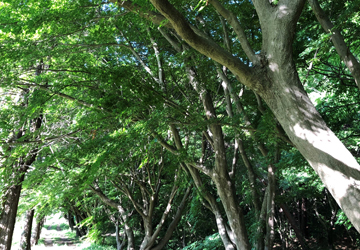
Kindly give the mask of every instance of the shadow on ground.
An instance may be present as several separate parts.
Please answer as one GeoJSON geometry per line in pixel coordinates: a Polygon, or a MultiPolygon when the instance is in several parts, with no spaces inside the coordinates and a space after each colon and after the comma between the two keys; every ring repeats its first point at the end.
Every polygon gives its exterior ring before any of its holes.
{"type": "MultiPolygon", "coordinates": [[[[45,247],[62,246],[77,246],[75,245],[81,242],[78,239],[69,237],[66,235],[64,231],[69,231],[67,230],[62,230],[59,224],[56,229],[56,233],[49,233],[45,234],[43,238],[45,247]]],[[[48,232],[54,231],[53,226],[48,226],[47,229],[48,232]]]]}

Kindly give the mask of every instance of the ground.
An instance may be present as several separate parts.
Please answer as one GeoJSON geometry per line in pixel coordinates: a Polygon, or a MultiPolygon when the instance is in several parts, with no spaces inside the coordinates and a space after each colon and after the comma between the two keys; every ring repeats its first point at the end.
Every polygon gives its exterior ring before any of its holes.
{"type": "MultiPolygon", "coordinates": [[[[41,236],[39,241],[39,245],[35,246],[32,246],[32,250],[43,250],[49,248],[53,250],[68,250],[72,249],[81,250],[89,247],[90,243],[85,242],[81,242],[75,238],[75,232],[71,232],[68,226],[67,221],[59,214],[57,214],[45,220],[44,226],[41,232],[41,236]]],[[[21,220],[16,223],[14,234],[12,249],[18,249],[23,225],[23,221],[21,220]]]]}

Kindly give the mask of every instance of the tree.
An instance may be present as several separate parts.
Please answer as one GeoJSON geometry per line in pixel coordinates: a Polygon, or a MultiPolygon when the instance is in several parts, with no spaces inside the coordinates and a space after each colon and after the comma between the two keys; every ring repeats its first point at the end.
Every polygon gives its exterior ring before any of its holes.
{"type": "Polygon", "coordinates": [[[26,214],[26,219],[24,225],[24,229],[21,237],[20,248],[22,250],[30,250],[31,248],[31,236],[33,219],[35,210],[33,208],[32,210],[28,210],[26,214]]]}
{"type": "MultiPolygon", "coordinates": [[[[285,237],[288,226],[296,224],[285,208],[298,209],[298,204],[309,204],[298,197],[280,202],[275,196],[278,191],[290,196],[281,186],[288,178],[287,172],[276,167],[285,162],[290,166],[296,157],[294,145],[312,166],[355,226],[359,231],[359,219],[356,213],[359,176],[359,165],[337,137],[348,138],[346,144],[356,156],[357,131],[352,117],[341,115],[342,108],[349,107],[351,99],[356,104],[357,94],[344,91],[345,85],[355,86],[347,70],[334,64],[338,60],[337,56],[318,47],[327,38],[311,27],[320,27],[309,7],[304,9],[305,0],[268,2],[264,0],[229,2],[208,1],[172,2],[152,0],[152,4],[143,1],[110,3],[79,1],[35,4],[31,1],[24,3],[15,1],[4,5],[0,22],[5,24],[2,63],[3,75],[1,86],[36,89],[42,98],[34,107],[46,113],[46,137],[28,143],[40,143],[43,162],[35,162],[25,181],[50,197],[62,197],[61,202],[52,201],[53,206],[64,206],[78,216],[93,218],[88,228],[95,228],[97,212],[89,205],[79,206],[83,196],[97,204],[87,190],[91,184],[94,192],[110,188],[115,193],[116,189],[102,179],[111,180],[123,191],[123,199],[115,205],[111,199],[105,200],[115,206],[127,228],[131,228],[131,221],[148,220],[147,216],[136,216],[130,220],[123,207],[131,204],[140,211],[139,202],[147,199],[141,193],[141,186],[122,184],[142,176],[136,170],[125,176],[117,165],[120,161],[128,169],[140,164],[127,160],[133,158],[145,168],[150,148],[159,143],[166,151],[165,155],[180,166],[193,180],[202,203],[213,213],[220,236],[227,249],[271,248],[279,228],[281,237],[285,237]],[[308,97],[306,91],[320,90],[320,74],[330,83],[336,95],[318,102],[322,118],[308,97]],[[49,65],[40,77],[30,73],[38,62],[49,65]],[[105,172],[98,173],[102,169],[112,171],[121,181],[105,172]],[[326,105],[330,103],[340,105],[335,112],[326,105]],[[280,205],[285,213],[275,212],[280,205]],[[324,55],[331,60],[318,59],[324,55]]],[[[315,204],[306,207],[319,212],[319,218],[330,210],[315,204]]],[[[143,228],[133,226],[141,233],[134,235],[152,235],[143,228]]],[[[302,227],[296,230],[298,239],[302,239],[302,227]]],[[[155,159],[159,157],[159,150],[151,151],[155,159]]],[[[343,36],[345,42],[350,44],[352,37],[343,36]]],[[[299,212],[299,217],[305,223],[305,213],[299,212]]],[[[10,129],[2,124],[4,134],[10,129]]],[[[299,161],[299,168],[307,164],[303,161],[299,161]]],[[[129,246],[135,247],[137,237],[129,246]]],[[[43,203],[45,197],[35,199],[43,203]]],[[[331,210],[337,217],[336,208],[331,210]]],[[[328,205],[334,206],[326,199],[328,205]]]]}
{"type": "MultiPolygon", "coordinates": [[[[11,249],[12,236],[14,228],[22,186],[26,174],[31,164],[35,162],[37,155],[38,149],[36,146],[27,148],[27,146],[24,154],[22,145],[22,141],[26,143],[28,141],[33,138],[36,139],[38,136],[40,128],[42,124],[42,115],[41,112],[38,116],[31,120],[23,117],[17,120],[16,119],[9,119],[9,122],[13,122],[13,133],[9,139],[8,138],[4,167],[5,176],[7,175],[5,184],[2,188],[1,196],[0,225],[2,225],[0,229],[0,247],[4,249],[11,249]],[[21,146],[16,147],[17,142],[21,146]],[[28,122],[30,126],[27,127],[28,122]]],[[[30,91],[27,88],[22,95],[21,106],[29,107],[27,97],[30,91]]],[[[26,239],[25,247],[28,247],[29,240],[26,239]]],[[[6,107],[5,110],[1,110],[6,114],[6,107]]]]}
{"type": "MultiPolygon", "coordinates": [[[[359,165],[351,154],[327,126],[305,92],[298,76],[292,57],[292,45],[297,21],[305,4],[304,0],[288,2],[280,1],[275,5],[263,0],[252,1],[260,21],[262,32],[262,49],[259,57],[253,51],[246,47],[248,43],[237,36],[254,67],[249,67],[215,43],[201,35],[196,33],[181,13],[177,11],[175,7],[167,1],[152,0],[151,2],[170,23],[179,35],[191,46],[198,51],[225,66],[243,83],[262,97],[274,114],[293,143],[318,174],[335,199],[356,228],[360,232],[360,217],[356,209],[359,205],[360,190],[358,189],[360,178],[360,169],[359,165]]],[[[218,1],[209,1],[221,14],[223,9],[218,1]]],[[[225,18],[229,18],[226,12],[222,14],[225,18]]]]}

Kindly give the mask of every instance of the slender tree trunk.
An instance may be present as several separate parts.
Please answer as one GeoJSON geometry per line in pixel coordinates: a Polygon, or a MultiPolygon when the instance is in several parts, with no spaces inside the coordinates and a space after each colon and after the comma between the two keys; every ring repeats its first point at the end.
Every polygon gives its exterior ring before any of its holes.
{"type": "MultiPolygon", "coordinates": [[[[204,199],[209,203],[209,207],[207,207],[215,216],[216,223],[220,237],[221,237],[223,243],[226,250],[235,250],[235,248],[231,239],[226,229],[226,222],[222,216],[218,205],[215,198],[209,193],[205,190],[203,190],[203,186],[200,175],[197,169],[193,168],[192,166],[188,166],[189,171],[199,192],[204,199]]],[[[173,133],[176,132],[173,127],[173,133]]]]}
{"type": "MultiPolygon", "coordinates": [[[[248,238],[242,210],[235,198],[234,186],[233,182],[230,178],[228,171],[223,133],[220,125],[216,124],[210,124],[209,127],[213,135],[215,158],[215,166],[213,170],[210,174],[211,179],[213,180],[217,188],[217,191],[221,200],[228,218],[229,224],[234,234],[235,244],[239,250],[251,248],[248,238]]],[[[207,92],[201,91],[200,97],[201,97],[206,114],[208,119],[216,119],[216,114],[210,94],[207,92]]]]}
{"type": "Polygon", "coordinates": [[[266,205],[267,203],[266,216],[266,231],[265,250],[272,249],[275,233],[274,230],[274,225],[275,203],[275,190],[276,186],[275,179],[275,167],[273,164],[269,164],[268,167],[268,193],[267,197],[265,197],[267,200],[266,205]]]}
{"type": "Polygon", "coordinates": [[[131,227],[129,226],[128,221],[128,215],[120,203],[115,202],[110,199],[104,194],[96,183],[94,183],[94,188],[93,186],[89,186],[92,192],[93,192],[98,195],[103,202],[108,205],[118,210],[124,223],[124,227],[128,242],[127,249],[128,250],[135,250],[135,240],[133,231],[131,227]]]}
{"type": "Polygon", "coordinates": [[[74,217],[72,213],[70,212],[72,211],[68,211],[68,223],[71,230],[72,232],[74,229],[75,224],[74,221],[74,217]]]}
{"type": "MultiPolygon", "coordinates": [[[[216,200],[210,193],[203,189],[203,185],[198,169],[194,168],[189,164],[185,164],[187,167],[201,196],[209,203],[209,207],[206,207],[214,213],[219,234],[226,250],[233,250],[235,249],[232,241],[226,229],[226,223],[223,218],[220,211],[216,200]]],[[[171,125],[171,129],[175,142],[177,149],[180,150],[183,148],[179,133],[175,126],[171,125]]]]}
{"type": "Polygon", "coordinates": [[[286,205],[285,204],[281,204],[280,206],[284,212],[284,213],[293,229],[299,241],[299,242],[304,250],[308,249],[308,247],[303,235],[301,232],[300,228],[299,228],[297,223],[294,218],[289,211],[286,205]]]}
{"type": "Polygon", "coordinates": [[[77,225],[76,224],[77,232],[79,235],[79,237],[81,237],[85,235],[86,235],[86,230],[84,226],[80,226],[82,219],[80,214],[79,213],[75,213],[75,217],[77,225]]]}
{"type": "Polygon", "coordinates": [[[43,216],[37,218],[37,223],[35,227],[35,231],[33,236],[32,245],[37,245],[40,238],[41,230],[43,226],[45,221],[45,217],[43,216]]]}
{"type": "Polygon", "coordinates": [[[119,221],[117,220],[115,224],[116,230],[116,238],[117,246],[117,250],[122,250],[124,246],[125,240],[120,241],[122,240],[120,238],[119,225],[119,221]]]}
{"type": "Polygon", "coordinates": [[[318,21],[326,32],[331,34],[331,40],[333,43],[337,52],[341,59],[349,70],[351,74],[354,78],[355,82],[360,90],[360,64],[357,59],[347,46],[341,33],[339,30],[334,28],[334,25],[320,6],[317,0],[308,0],[309,3],[318,21]]]}
{"type": "Polygon", "coordinates": [[[31,238],[32,226],[34,214],[34,209],[30,210],[29,209],[26,213],[26,219],[25,217],[24,228],[21,237],[19,250],[30,250],[31,248],[31,238]]]}
{"type": "Polygon", "coordinates": [[[164,248],[171,238],[173,232],[177,226],[181,219],[181,217],[187,203],[188,198],[191,192],[191,190],[192,186],[191,186],[187,188],[180,204],[172,221],[168,227],[166,232],[164,236],[159,243],[159,244],[154,247],[148,248],[145,249],[157,250],[160,250],[164,248]]]}
{"type": "MultiPolygon", "coordinates": [[[[214,182],[228,218],[229,224],[234,236],[235,243],[238,249],[250,249],[250,246],[241,207],[238,204],[235,198],[234,185],[229,175],[228,171],[223,133],[220,125],[212,123],[208,126],[213,136],[215,156],[215,166],[209,175],[214,182]]],[[[198,83],[195,69],[189,66],[188,65],[189,58],[184,60],[189,81],[193,87],[199,94],[208,120],[217,119],[215,110],[212,99],[208,91],[204,88],[202,83],[198,83]]],[[[181,47],[177,45],[167,37],[168,41],[179,51],[181,47]]]]}
{"type": "Polygon", "coordinates": [[[300,226],[301,231],[305,238],[309,237],[308,236],[307,223],[307,209],[306,204],[307,206],[307,200],[306,198],[302,198],[301,201],[301,209],[300,226]]]}

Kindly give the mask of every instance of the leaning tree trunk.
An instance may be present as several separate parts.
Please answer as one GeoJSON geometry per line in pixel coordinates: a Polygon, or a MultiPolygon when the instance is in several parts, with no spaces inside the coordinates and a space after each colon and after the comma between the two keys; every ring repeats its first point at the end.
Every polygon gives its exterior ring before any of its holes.
{"type": "Polygon", "coordinates": [[[352,155],[335,135],[327,126],[322,118],[313,105],[303,88],[297,73],[292,57],[292,49],[291,44],[297,20],[295,17],[300,15],[297,8],[303,7],[290,3],[287,10],[287,15],[283,15],[280,8],[272,15],[265,13],[259,14],[262,27],[263,27],[263,41],[266,53],[267,66],[264,72],[268,81],[266,90],[259,93],[271,109],[293,143],[316,172],[350,220],[356,229],[360,232],[360,213],[358,209],[360,205],[360,167],[352,155]]]}
{"type": "MultiPolygon", "coordinates": [[[[167,0],[149,0],[169,22],[172,27],[188,44],[201,53],[228,67],[241,82],[261,96],[275,115],[292,142],[316,172],[356,229],[360,232],[360,213],[358,209],[360,205],[360,167],[356,160],[341,142],[327,126],[305,92],[299,79],[295,65],[292,59],[292,46],[297,22],[306,0],[281,1],[275,6],[264,0],[252,1],[259,17],[262,32],[263,44],[259,61],[254,61],[253,67],[249,67],[236,58],[189,24],[181,13],[176,10],[167,0]]],[[[249,52],[248,48],[243,47],[248,56],[254,55],[253,51],[249,52]]],[[[151,21],[155,22],[154,17],[151,21]]]]}
{"type": "Polygon", "coordinates": [[[102,201],[106,204],[116,209],[117,209],[121,216],[124,223],[124,230],[126,234],[128,242],[127,249],[128,250],[135,250],[135,240],[133,230],[128,223],[129,218],[127,213],[123,207],[120,203],[115,202],[107,197],[101,190],[95,182],[94,185],[96,187],[90,186],[89,186],[92,192],[99,196],[102,201]]]}
{"type": "Polygon", "coordinates": [[[20,246],[19,250],[30,250],[31,248],[31,237],[32,225],[34,214],[34,209],[26,211],[26,215],[23,232],[22,233],[20,242],[20,246]]]}
{"type": "Polygon", "coordinates": [[[117,250],[122,250],[124,248],[125,244],[125,238],[124,236],[122,240],[120,239],[119,224],[119,220],[117,219],[115,223],[116,231],[115,233],[117,246],[117,250]]]}

